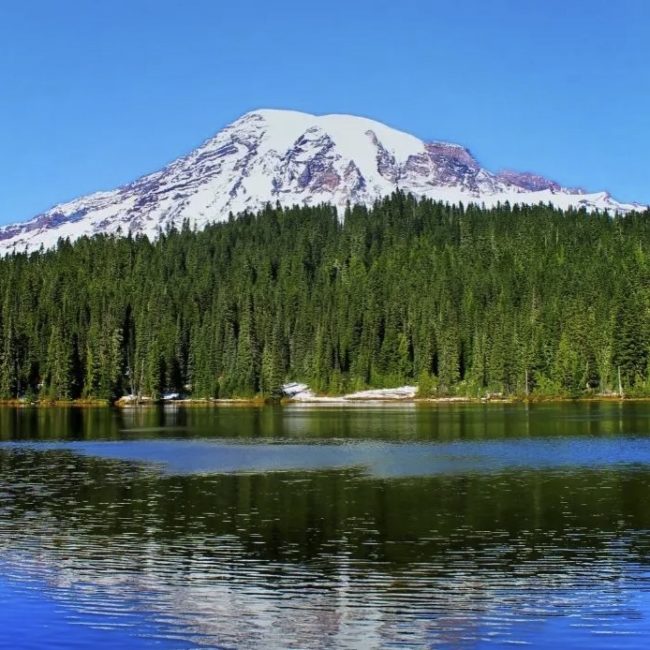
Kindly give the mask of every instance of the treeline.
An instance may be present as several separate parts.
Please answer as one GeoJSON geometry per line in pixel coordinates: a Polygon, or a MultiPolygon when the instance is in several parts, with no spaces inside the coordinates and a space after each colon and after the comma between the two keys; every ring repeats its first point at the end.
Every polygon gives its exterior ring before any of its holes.
{"type": "Polygon", "coordinates": [[[349,208],[341,222],[331,206],[283,209],[272,207],[194,232],[187,226],[164,233],[153,242],[144,237],[97,237],[59,243],[57,250],[12,255],[0,260],[0,398],[113,399],[125,394],[156,397],[168,390],[199,397],[272,395],[285,380],[301,380],[319,391],[334,393],[417,382],[423,394],[480,396],[489,393],[525,395],[574,395],[623,391],[627,394],[650,394],[648,358],[650,342],[650,212],[619,217],[537,207],[502,206],[491,210],[447,206],[397,193],[371,208],[349,208]]]}

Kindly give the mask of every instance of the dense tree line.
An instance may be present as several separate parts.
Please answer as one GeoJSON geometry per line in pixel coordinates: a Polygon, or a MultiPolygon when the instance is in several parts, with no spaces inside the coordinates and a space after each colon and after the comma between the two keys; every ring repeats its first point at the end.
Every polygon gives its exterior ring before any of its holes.
{"type": "Polygon", "coordinates": [[[549,206],[524,207],[504,205],[490,210],[420,201],[398,193],[371,208],[350,207],[341,221],[332,207],[272,207],[194,232],[187,225],[161,234],[159,238],[100,236],[60,242],[55,250],[12,254],[0,260],[0,397],[113,398],[126,394],[157,396],[168,390],[200,397],[272,395],[286,379],[302,380],[323,393],[417,382],[423,394],[480,396],[486,393],[572,395],[623,390],[627,394],[650,394],[650,212],[618,217],[575,211],[562,212],[549,206]]]}

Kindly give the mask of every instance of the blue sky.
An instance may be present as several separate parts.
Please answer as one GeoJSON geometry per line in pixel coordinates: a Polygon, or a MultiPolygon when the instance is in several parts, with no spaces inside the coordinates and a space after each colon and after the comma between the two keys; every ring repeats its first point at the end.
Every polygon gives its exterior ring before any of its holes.
{"type": "Polygon", "coordinates": [[[330,0],[326,3],[286,0],[155,0],[1,0],[0,27],[0,223],[26,219],[60,201],[100,189],[109,189],[156,169],[189,150],[247,110],[264,107],[289,108],[317,113],[346,112],[372,117],[426,139],[446,139],[467,145],[488,169],[510,168],[540,172],[567,184],[610,190],[617,198],[650,202],[650,3],[646,0],[492,0],[436,1],[330,0]]]}

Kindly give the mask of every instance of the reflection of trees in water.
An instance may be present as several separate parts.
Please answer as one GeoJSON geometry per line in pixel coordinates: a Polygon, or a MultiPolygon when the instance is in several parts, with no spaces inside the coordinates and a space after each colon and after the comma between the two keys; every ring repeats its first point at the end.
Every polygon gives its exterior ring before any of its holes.
{"type": "MultiPolygon", "coordinates": [[[[76,588],[97,596],[93,604],[100,608],[106,593],[172,616],[193,633],[239,647],[357,647],[361,638],[370,647],[386,642],[473,644],[485,622],[505,634],[517,617],[543,619],[552,613],[580,613],[596,606],[614,616],[625,604],[624,591],[638,586],[650,545],[650,474],[641,468],[617,467],[594,470],[544,470],[385,479],[368,478],[353,470],[249,474],[169,476],[143,465],[74,454],[64,450],[39,451],[26,447],[0,449],[0,557],[46,578],[57,588],[76,588]]],[[[384,418],[377,431],[389,434],[392,410],[319,415],[286,409],[205,410],[137,409],[123,411],[56,409],[0,410],[0,430],[19,438],[125,439],[202,434],[278,436],[361,437],[363,418],[371,431],[376,418],[384,418]]],[[[471,440],[494,436],[503,419],[495,409],[481,423],[476,414],[452,410],[410,415],[394,436],[423,435],[427,419],[429,431],[453,440],[462,432],[471,440]]],[[[566,426],[595,435],[610,435],[612,425],[633,432],[644,416],[633,409],[623,419],[596,421],[593,410],[565,410],[569,417],[547,426],[560,435],[566,426]]],[[[532,435],[544,435],[544,418],[533,415],[532,435]]]]}
{"type": "Polygon", "coordinates": [[[478,405],[456,404],[434,405],[391,405],[336,407],[293,406],[182,408],[176,406],[114,409],[102,408],[1,408],[0,413],[0,440],[24,439],[37,440],[77,439],[82,440],[169,437],[206,437],[258,439],[267,438],[316,440],[327,439],[420,440],[447,441],[578,436],[606,437],[647,431],[650,414],[646,404],[630,402],[624,404],[588,402],[575,404],[535,405],[500,404],[478,405]]]}
{"type": "MultiPolygon", "coordinates": [[[[79,455],[63,450],[36,451],[33,447],[0,451],[0,475],[4,529],[26,516],[46,515],[54,519],[59,532],[100,535],[110,538],[125,533],[162,542],[194,535],[234,536],[251,555],[268,560],[292,559],[309,560],[323,554],[331,556],[343,551],[355,558],[399,565],[423,561],[442,553],[468,548],[474,551],[493,544],[496,538],[512,542],[524,537],[529,547],[526,559],[544,554],[535,544],[547,545],[549,538],[561,539],[567,554],[597,547],[600,541],[623,530],[650,530],[650,512],[646,506],[650,492],[650,474],[640,470],[525,471],[495,474],[473,474],[372,480],[355,471],[272,472],[261,474],[196,475],[178,476],[160,474],[153,468],[126,462],[79,455]]],[[[502,557],[505,563],[518,558],[515,546],[502,557]]]]}
{"type": "Polygon", "coordinates": [[[373,646],[390,639],[444,641],[457,646],[480,635],[482,621],[500,610],[496,628],[506,631],[518,616],[542,617],[562,611],[568,613],[596,600],[614,612],[620,604],[620,583],[633,568],[631,548],[647,548],[648,539],[639,531],[650,528],[644,504],[650,485],[644,472],[523,473],[506,475],[474,475],[389,481],[368,479],[352,472],[327,472],[216,476],[164,476],[138,465],[77,455],[64,451],[4,450],[0,452],[0,486],[3,496],[0,541],[5,562],[19,557],[23,570],[44,574],[56,588],[94,585],[97,608],[108,594],[166,614],[196,635],[239,646],[355,647],[362,638],[373,646]]]}

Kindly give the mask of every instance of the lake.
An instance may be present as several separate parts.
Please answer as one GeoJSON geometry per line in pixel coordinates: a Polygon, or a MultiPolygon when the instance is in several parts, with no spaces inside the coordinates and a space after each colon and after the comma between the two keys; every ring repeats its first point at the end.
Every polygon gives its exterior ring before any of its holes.
{"type": "Polygon", "coordinates": [[[108,409],[0,408],[0,648],[513,648],[647,648],[650,637],[650,402],[535,404],[326,406],[108,409]]]}

